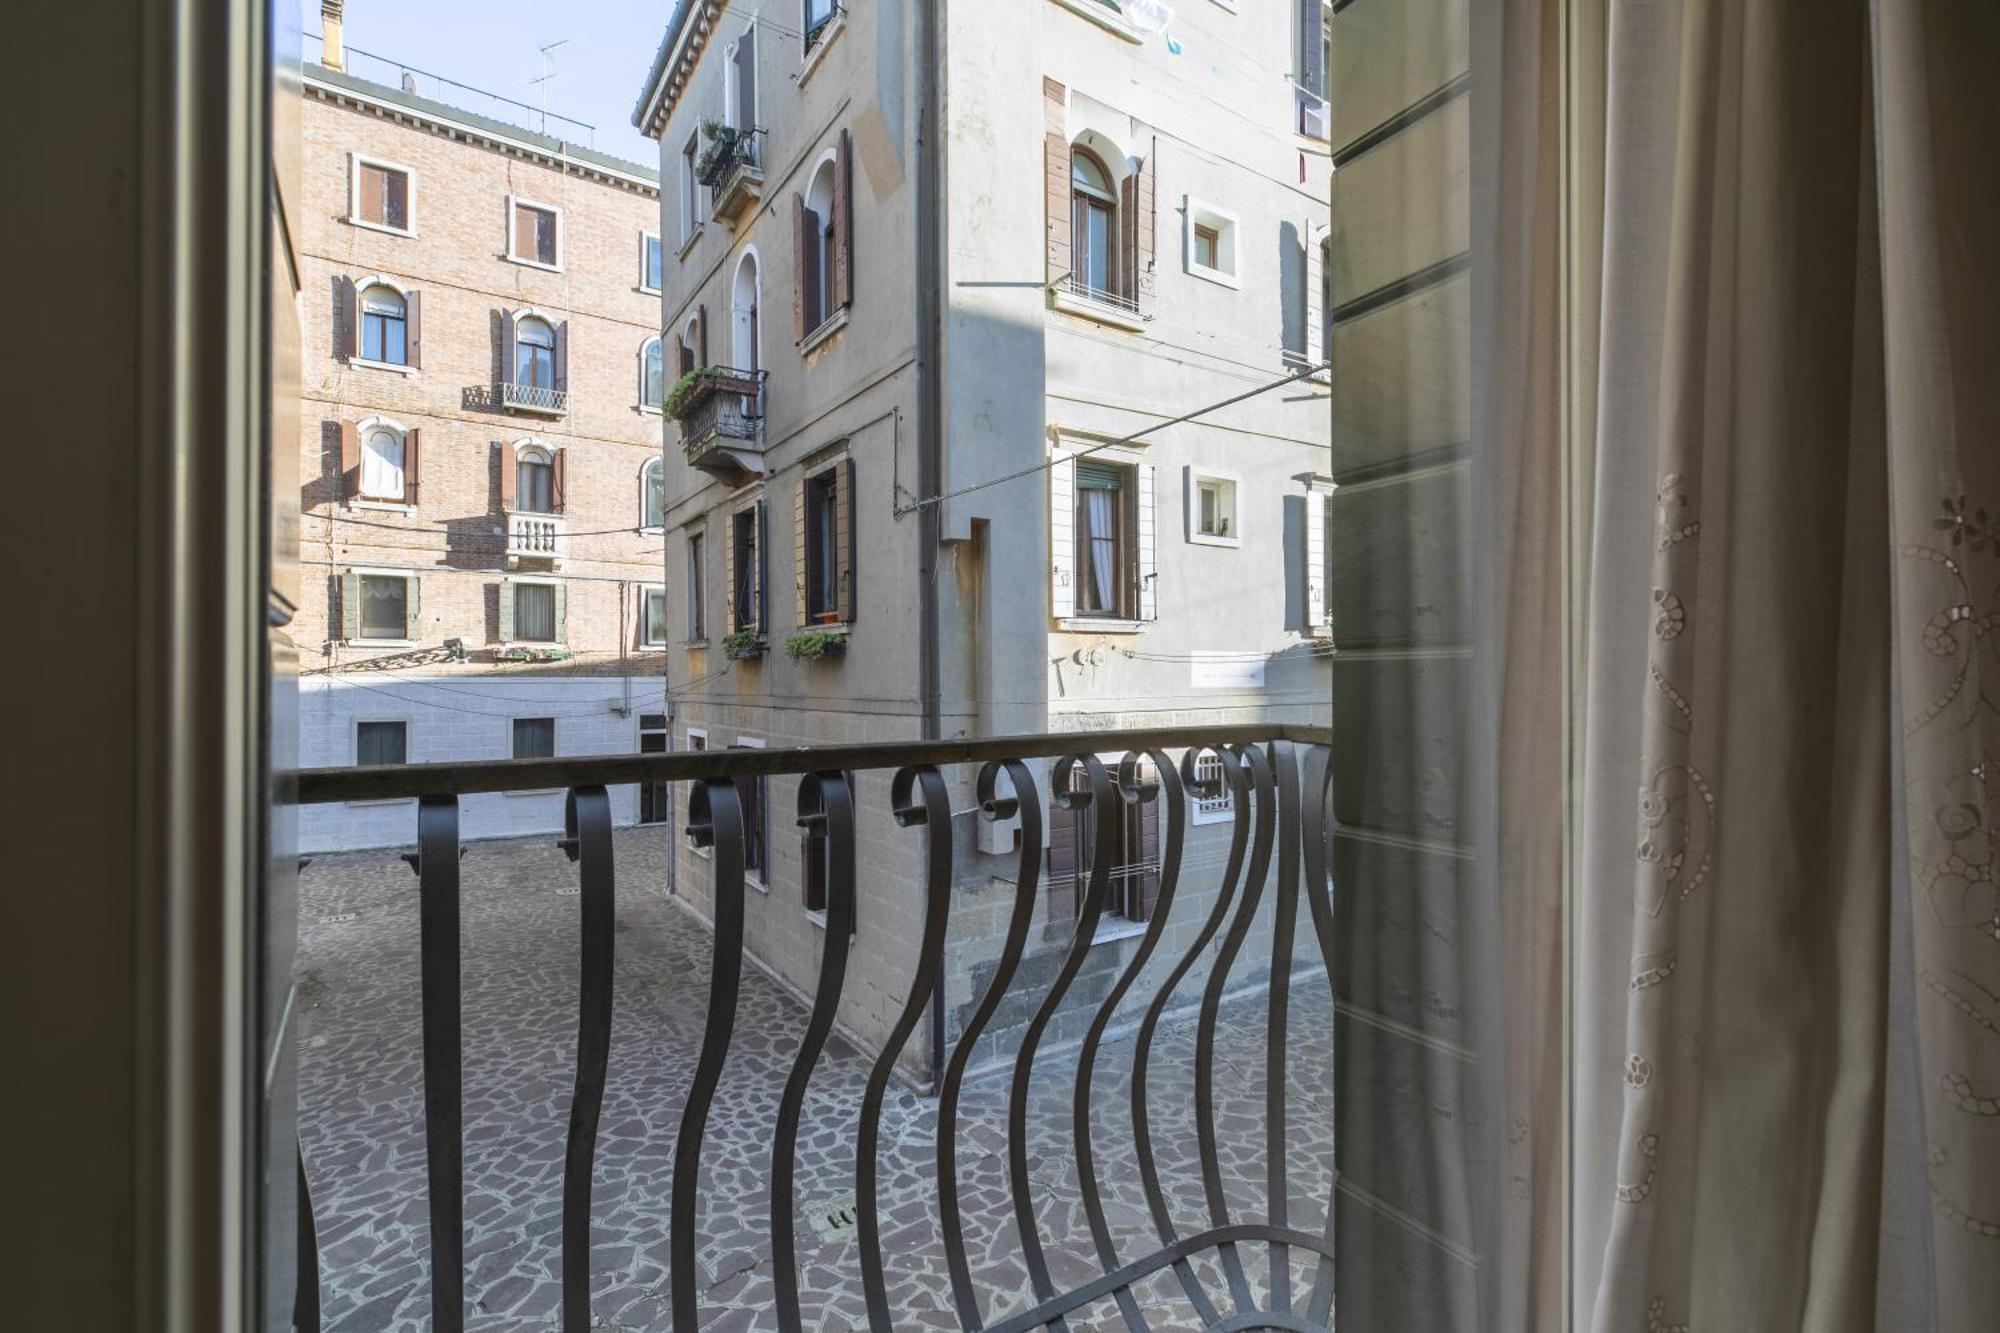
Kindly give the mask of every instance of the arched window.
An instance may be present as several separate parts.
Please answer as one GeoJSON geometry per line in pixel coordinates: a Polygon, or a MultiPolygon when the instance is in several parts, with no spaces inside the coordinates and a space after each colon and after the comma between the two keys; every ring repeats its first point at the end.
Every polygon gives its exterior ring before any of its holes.
{"type": "Polygon", "coordinates": [[[833,285],[835,258],[835,167],[832,160],[823,162],[813,177],[804,199],[803,271],[800,276],[805,332],[815,330],[834,312],[833,285]]]}
{"type": "Polygon", "coordinates": [[[649,529],[659,529],[665,526],[666,494],[663,459],[655,458],[647,463],[642,473],[642,526],[649,529]]]}
{"type": "Polygon", "coordinates": [[[555,386],[555,330],[549,322],[537,316],[528,316],[520,319],[516,326],[515,384],[521,386],[553,390],[555,386]]]}
{"type": "Polygon", "coordinates": [[[679,360],[678,374],[684,375],[698,368],[702,361],[702,321],[706,315],[690,317],[686,322],[679,338],[679,360]]]}
{"type": "Polygon", "coordinates": [[[1118,268],[1116,260],[1116,218],[1117,198],[1111,176],[1100,159],[1087,148],[1073,145],[1071,156],[1072,171],[1073,285],[1089,295],[1118,294],[1118,268]]]}
{"type": "Polygon", "coordinates": [[[539,446],[528,446],[518,450],[516,466],[515,507],[516,512],[549,514],[553,512],[554,494],[554,459],[547,450],[539,446]]]}
{"type": "Polygon", "coordinates": [[[641,367],[640,402],[643,407],[658,408],[662,405],[664,394],[664,372],[662,340],[655,337],[648,340],[642,348],[641,367]]]}
{"type": "Polygon", "coordinates": [[[385,283],[374,282],[361,289],[358,301],[361,318],[361,340],[360,355],[364,360],[393,365],[406,365],[408,361],[407,334],[407,304],[403,295],[395,288],[385,283]]]}
{"type": "Polygon", "coordinates": [[[386,425],[377,425],[366,429],[362,439],[362,453],[360,471],[360,494],[366,498],[401,502],[406,496],[406,442],[402,432],[386,425]]]}
{"type": "Polygon", "coordinates": [[[760,366],[760,286],[758,261],[754,251],[748,251],[737,266],[732,293],[732,367],[746,371],[756,371],[760,366]]]}

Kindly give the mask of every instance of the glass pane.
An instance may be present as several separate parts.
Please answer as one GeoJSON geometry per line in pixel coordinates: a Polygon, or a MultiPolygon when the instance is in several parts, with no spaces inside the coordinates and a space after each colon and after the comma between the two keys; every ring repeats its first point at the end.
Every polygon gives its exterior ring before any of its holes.
{"type": "Polygon", "coordinates": [[[511,756],[517,759],[554,757],[555,718],[518,718],[513,720],[512,727],[513,744],[511,756]]]}
{"type": "Polygon", "coordinates": [[[656,291],[660,288],[662,277],[662,244],[658,237],[648,236],[645,241],[644,278],[644,286],[656,291]]]}
{"type": "Polygon", "coordinates": [[[356,724],[356,762],[361,765],[400,764],[407,761],[407,724],[401,721],[362,721],[356,724]]]}
{"type": "Polygon", "coordinates": [[[556,621],[555,610],[556,590],[553,586],[537,584],[518,584],[514,586],[515,606],[515,638],[525,642],[553,642],[556,638],[556,621]]]}
{"type": "Polygon", "coordinates": [[[390,576],[361,576],[360,581],[360,628],[362,637],[372,639],[403,639],[408,632],[407,611],[408,582],[403,578],[390,576]]]}

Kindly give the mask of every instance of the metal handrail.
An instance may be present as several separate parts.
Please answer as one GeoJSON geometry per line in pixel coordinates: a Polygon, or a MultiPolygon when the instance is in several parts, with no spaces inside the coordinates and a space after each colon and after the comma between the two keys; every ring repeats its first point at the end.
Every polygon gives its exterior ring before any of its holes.
{"type": "Polygon", "coordinates": [[[491,760],[421,764],[306,768],[297,774],[297,803],[313,804],[617,784],[802,774],[931,764],[976,763],[1009,758],[1045,758],[1071,754],[1258,743],[1282,739],[1301,744],[1330,744],[1332,732],[1326,727],[1269,723],[1065,732],[913,742],[895,741],[848,745],[491,760]]]}

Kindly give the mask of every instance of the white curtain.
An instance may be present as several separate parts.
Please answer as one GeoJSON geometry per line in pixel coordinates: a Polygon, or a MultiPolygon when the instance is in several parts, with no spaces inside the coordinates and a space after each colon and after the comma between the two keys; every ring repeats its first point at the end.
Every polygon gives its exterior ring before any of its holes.
{"type": "Polygon", "coordinates": [[[401,499],[404,494],[404,467],[405,447],[402,438],[391,431],[379,430],[369,433],[363,452],[360,483],[362,496],[381,499],[401,499]]]}
{"type": "Polygon", "coordinates": [[[1094,610],[1112,610],[1118,606],[1115,564],[1116,551],[1113,536],[1115,529],[1114,506],[1117,495],[1115,491],[1094,488],[1084,490],[1086,529],[1091,574],[1095,593],[1089,607],[1094,610]]]}

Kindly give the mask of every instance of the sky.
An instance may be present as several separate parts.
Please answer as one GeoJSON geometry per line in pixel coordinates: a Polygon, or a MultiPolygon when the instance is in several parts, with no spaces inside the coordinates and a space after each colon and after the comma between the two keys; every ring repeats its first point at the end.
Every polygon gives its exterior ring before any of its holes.
{"type": "MultiPolygon", "coordinates": [[[[631,113],[677,0],[345,0],[344,39],[347,46],[532,105],[540,105],[541,91],[533,81],[543,72],[540,46],[567,39],[550,57],[555,76],[547,87],[547,110],[595,125],[594,148],[653,167],[659,149],[630,124],[631,113]]],[[[306,60],[318,60],[321,25],[319,0],[300,0],[306,60]]],[[[389,76],[371,62],[356,57],[349,71],[361,77],[384,79],[389,76]]]]}

